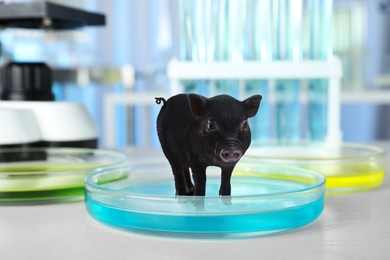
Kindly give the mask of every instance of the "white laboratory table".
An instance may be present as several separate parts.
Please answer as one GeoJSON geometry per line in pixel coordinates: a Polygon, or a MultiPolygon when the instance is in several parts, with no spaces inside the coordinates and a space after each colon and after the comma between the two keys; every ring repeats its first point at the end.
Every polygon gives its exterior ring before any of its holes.
{"type": "MultiPolygon", "coordinates": [[[[109,227],[96,221],[88,215],[83,202],[76,202],[53,204],[0,206],[0,260],[49,259],[103,259],[107,260],[124,259],[203,259],[311,259],[315,260],[326,259],[359,259],[390,260],[390,181],[387,173],[385,183],[379,188],[374,190],[346,195],[332,196],[327,196],[324,212],[315,222],[298,230],[274,235],[239,239],[221,240],[210,240],[190,238],[185,239],[181,238],[165,237],[134,233],[109,227]]],[[[138,162],[144,158],[151,158],[152,152],[158,157],[159,151],[144,153],[128,149],[129,158],[138,162]]],[[[390,151],[390,143],[379,143],[384,147],[390,151]]]]}

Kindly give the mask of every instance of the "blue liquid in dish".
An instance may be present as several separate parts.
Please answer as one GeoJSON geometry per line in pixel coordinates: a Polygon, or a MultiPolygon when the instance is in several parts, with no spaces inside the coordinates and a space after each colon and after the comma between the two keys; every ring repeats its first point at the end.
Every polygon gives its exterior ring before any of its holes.
{"type": "Polygon", "coordinates": [[[268,213],[252,214],[222,215],[209,216],[179,215],[168,215],[150,214],[128,211],[121,209],[114,208],[92,201],[87,201],[87,208],[91,215],[98,220],[110,225],[138,230],[183,233],[225,234],[246,233],[250,232],[259,233],[263,232],[267,233],[271,231],[278,232],[295,229],[308,224],[313,221],[319,216],[323,206],[323,201],[314,202],[307,205],[291,209],[268,213]]]}
{"type": "MultiPolygon", "coordinates": [[[[286,231],[298,228],[310,223],[319,217],[323,209],[324,203],[324,192],[305,192],[288,196],[284,194],[305,186],[301,183],[274,179],[250,178],[236,178],[232,184],[233,192],[237,196],[227,197],[205,197],[201,198],[187,197],[179,197],[172,202],[174,198],[170,198],[171,205],[164,205],[164,197],[158,197],[160,193],[172,195],[174,191],[171,181],[164,181],[152,184],[144,183],[130,189],[132,194],[139,194],[141,199],[137,201],[137,197],[133,199],[94,194],[87,190],[85,194],[86,208],[95,219],[110,225],[131,230],[189,234],[199,234],[250,235],[258,235],[286,231]],[[255,196],[251,197],[239,196],[244,193],[248,194],[248,188],[251,195],[255,188],[259,194],[268,194],[272,191],[273,196],[264,198],[255,196]],[[141,197],[147,194],[151,198],[156,195],[155,199],[145,200],[141,197]],[[255,183],[248,186],[252,179],[256,179],[255,183]],[[154,190],[154,194],[149,193],[154,190]]],[[[219,180],[216,178],[208,181],[207,191],[213,195],[218,193],[219,185],[219,180]]],[[[120,192],[125,192],[130,190],[120,189],[120,192]]]]}

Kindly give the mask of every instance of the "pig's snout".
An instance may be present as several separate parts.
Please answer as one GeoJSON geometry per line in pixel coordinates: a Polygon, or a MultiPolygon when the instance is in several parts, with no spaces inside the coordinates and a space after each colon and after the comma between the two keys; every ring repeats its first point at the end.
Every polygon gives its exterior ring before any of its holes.
{"type": "Polygon", "coordinates": [[[222,160],[223,161],[227,163],[234,163],[238,161],[241,157],[242,155],[242,151],[239,149],[225,149],[220,152],[220,157],[222,160]]]}
{"type": "Polygon", "coordinates": [[[229,144],[221,146],[219,150],[219,156],[222,161],[226,163],[236,163],[240,159],[243,154],[242,148],[241,148],[239,144],[233,143],[229,143],[229,144]]]}

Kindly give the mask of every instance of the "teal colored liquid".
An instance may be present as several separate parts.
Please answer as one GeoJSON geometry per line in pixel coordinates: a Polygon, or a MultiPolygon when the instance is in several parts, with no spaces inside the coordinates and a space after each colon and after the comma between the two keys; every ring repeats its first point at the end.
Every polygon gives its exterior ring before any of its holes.
{"type": "MultiPolygon", "coordinates": [[[[85,195],[86,206],[89,213],[97,220],[110,225],[122,228],[141,231],[151,231],[186,234],[218,234],[235,235],[239,234],[256,235],[274,233],[299,228],[315,220],[321,214],[324,204],[324,194],[308,194],[304,193],[299,195],[283,196],[282,193],[304,185],[300,183],[258,178],[238,178],[238,181],[232,182],[233,193],[239,195],[235,197],[218,197],[210,199],[206,196],[205,200],[192,200],[188,198],[180,198],[168,205],[164,205],[165,201],[137,201],[127,198],[108,197],[104,195],[94,194],[86,190],[85,195]],[[255,188],[260,193],[266,194],[272,191],[277,191],[275,197],[263,199],[257,197],[242,199],[240,195],[253,192],[255,188]],[[250,182],[255,179],[255,183],[250,182]]],[[[174,188],[165,181],[161,183],[141,184],[130,189],[137,194],[159,195],[167,193],[174,194],[174,188]]],[[[211,179],[208,183],[207,190],[213,195],[218,191],[218,179],[211,179]]],[[[122,192],[127,189],[121,189],[119,184],[118,190],[122,192]]]]}
{"type": "Polygon", "coordinates": [[[323,206],[323,200],[318,201],[299,207],[276,212],[256,214],[218,215],[206,216],[184,215],[171,215],[149,214],[137,212],[133,212],[115,208],[87,199],[86,203],[89,213],[96,219],[107,224],[123,228],[128,228],[136,230],[183,233],[224,234],[246,233],[250,232],[257,233],[265,232],[264,233],[285,231],[298,228],[307,224],[315,220],[321,213],[323,206]]]}

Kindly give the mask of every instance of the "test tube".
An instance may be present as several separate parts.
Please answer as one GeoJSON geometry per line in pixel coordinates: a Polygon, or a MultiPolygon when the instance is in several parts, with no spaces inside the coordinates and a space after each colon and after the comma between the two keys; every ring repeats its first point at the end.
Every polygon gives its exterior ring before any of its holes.
{"type": "MultiPolygon", "coordinates": [[[[244,60],[256,60],[262,62],[269,62],[272,58],[271,29],[271,10],[272,0],[264,0],[260,1],[256,0],[248,0],[247,4],[246,29],[244,39],[244,60]]],[[[271,114],[269,92],[269,81],[264,79],[260,79],[258,80],[247,80],[245,83],[245,95],[250,96],[256,94],[261,94],[263,97],[259,111],[257,116],[249,120],[252,136],[252,140],[255,143],[266,143],[271,141],[271,114]]]]}
{"type": "MultiPolygon", "coordinates": [[[[215,60],[222,61],[243,61],[243,36],[245,25],[246,0],[219,0],[217,1],[209,1],[218,3],[216,16],[217,20],[216,35],[216,45],[215,60]]],[[[213,94],[229,94],[239,99],[240,93],[239,80],[225,80],[221,79],[214,82],[213,94]]]]}
{"type": "MultiPolygon", "coordinates": [[[[273,4],[274,28],[275,32],[274,37],[275,42],[274,55],[275,59],[299,61],[302,55],[301,44],[301,29],[302,7],[302,0],[275,0],[273,4]]],[[[276,137],[279,143],[288,143],[300,141],[302,136],[301,125],[302,120],[301,115],[300,88],[299,80],[295,79],[287,79],[283,80],[277,80],[275,94],[276,137]]]]}
{"type": "MultiPolygon", "coordinates": [[[[179,3],[179,10],[180,32],[180,59],[184,61],[192,61],[193,52],[193,48],[192,43],[194,37],[192,29],[192,19],[191,13],[192,5],[191,1],[185,0],[181,0],[179,3]]],[[[193,81],[183,81],[182,83],[185,92],[195,92],[197,91],[196,87],[196,83],[193,81]]]]}
{"type": "MultiPolygon", "coordinates": [[[[204,0],[198,1],[182,0],[179,2],[180,34],[180,59],[182,60],[194,62],[202,62],[207,60],[206,49],[207,44],[206,41],[206,33],[203,31],[206,27],[204,19],[210,14],[204,14],[207,4],[204,0]]],[[[207,95],[209,86],[207,81],[203,80],[189,80],[182,82],[185,92],[189,92],[207,95]]]]}
{"type": "MultiPolygon", "coordinates": [[[[320,0],[316,1],[307,1],[307,21],[309,29],[309,59],[320,60],[326,60],[330,59],[332,55],[331,36],[332,3],[332,0],[320,0]]],[[[308,107],[307,111],[308,125],[308,139],[311,141],[324,141],[326,137],[327,131],[328,84],[328,80],[324,79],[316,79],[308,81],[308,107]]]]}

